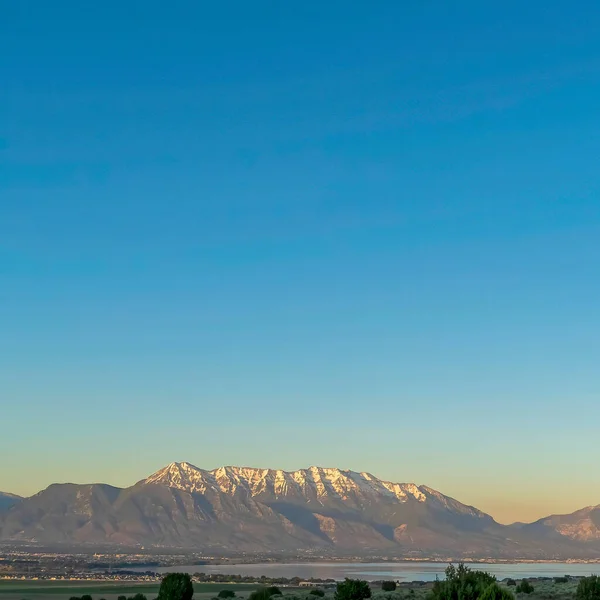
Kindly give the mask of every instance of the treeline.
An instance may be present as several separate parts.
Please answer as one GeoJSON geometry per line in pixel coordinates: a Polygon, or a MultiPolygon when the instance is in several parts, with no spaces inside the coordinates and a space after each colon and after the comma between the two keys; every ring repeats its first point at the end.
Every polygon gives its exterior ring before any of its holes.
{"type": "Polygon", "coordinates": [[[290,578],[284,577],[269,577],[263,576],[259,577],[247,575],[245,576],[237,574],[221,574],[213,573],[209,574],[198,572],[193,574],[193,579],[199,582],[224,583],[258,583],[266,585],[281,585],[298,586],[302,580],[317,584],[336,584],[336,579],[306,578],[294,577],[290,578]]]}

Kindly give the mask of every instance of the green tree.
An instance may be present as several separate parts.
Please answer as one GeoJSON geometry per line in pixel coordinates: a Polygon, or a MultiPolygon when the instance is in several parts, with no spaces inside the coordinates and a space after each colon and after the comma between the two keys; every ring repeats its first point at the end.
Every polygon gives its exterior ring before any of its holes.
{"type": "Polygon", "coordinates": [[[162,579],[158,595],[158,600],[191,600],[194,592],[192,582],[189,574],[185,573],[169,573],[162,579]]]}
{"type": "Polygon", "coordinates": [[[579,581],[575,596],[577,600],[600,600],[600,578],[593,574],[592,576],[583,578],[579,581]]]}
{"type": "Polygon", "coordinates": [[[312,589],[309,593],[309,595],[311,595],[319,597],[324,597],[325,593],[322,589],[314,588],[316,589],[312,589]]]}
{"type": "Polygon", "coordinates": [[[147,600],[147,598],[144,594],[140,593],[138,593],[128,599],[129,600],[147,600]]]}
{"type": "Polygon", "coordinates": [[[483,593],[488,587],[496,582],[496,578],[488,573],[481,571],[473,571],[461,562],[456,568],[452,563],[445,570],[446,579],[441,581],[436,579],[430,596],[430,600],[478,600],[483,593]]]}
{"type": "Polygon", "coordinates": [[[225,589],[221,590],[218,594],[218,598],[234,598],[236,595],[234,591],[225,589]]]}
{"type": "Polygon", "coordinates": [[[347,578],[343,581],[336,584],[335,600],[363,600],[371,597],[371,590],[368,583],[365,581],[357,579],[351,579],[347,578]]]}
{"type": "Polygon", "coordinates": [[[511,578],[509,578],[506,583],[507,586],[516,586],[517,584],[515,580],[511,578]]]}
{"type": "Polygon", "coordinates": [[[494,582],[484,589],[479,598],[481,600],[514,600],[514,596],[508,589],[500,587],[498,583],[494,582]]]}
{"type": "Polygon", "coordinates": [[[126,596],[122,595],[120,595],[117,600],[127,600],[126,596]]]}
{"type": "Polygon", "coordinates": [[[81,596],[81,600],[92,600],[92,596],[88,594],[86,594],[81,596]]]}
{"type": "Polygon", "coordinates": [[[262,587],[252,592],[248,598],[248,600],[269,600],[273,596],[277,595],[281,595],[281,591],[275,585],[270,587],[262,587]]]}
{"type": "Polygon", "coordinates": [[[397,586],[396,582],[391,580],[389,581],[383,581],[381,587],[382,591],[391,592],[396,590],[397,586]]]}
{"type": "Polygon", "coordinates": [[[519,585],[518,585],[515,590],[517,594],[518,593],[530,594],[534,592],[534,587],[527,579],[523,579],[519,585]]]}

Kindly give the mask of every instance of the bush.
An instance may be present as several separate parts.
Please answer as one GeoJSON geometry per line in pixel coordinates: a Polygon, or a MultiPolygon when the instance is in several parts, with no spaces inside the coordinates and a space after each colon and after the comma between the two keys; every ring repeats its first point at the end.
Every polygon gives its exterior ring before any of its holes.
{"type": "Polygon", "coordinates": [[[564,576],[560,577],[555,577],[554,579],[554,583],[559,584],[568,583],[569,579],[567,576],[564,576]]]}
{"type": "Polygon", "coordinates": [[[147,600],[147,599],[145,595],[141,593],[138,593],[133,596],[127,599],[130,600],[147,600]]]}
{"type": "Polygon", "coordinates": [[[381,587],[382,591],[391,592],[396,590],[397,586],[396,582],[394,581],[383,581],[381,587]]]}
{"type": "Polygon", "coordinates": [[[251,593],[248,600],[269,600],[273,596],[277,595],[281,595],[281,591],[275,586],[270,586],[272,587],[260,588],[251,593]]]}
{"type": "Polygon", "coordinates": [[[510,591],[505,588],[500,587],[498,583],[494,582],[484,589],[480,596],[480,600],[514,600],[514,597],[510,591]]]}
{"type": "Polygon", "coordinates": [[[317,588],[313,589],[309,592],[309,595],[311,595],[319,597],[324,597],[325,593],[322,589],[315,589],[317,588]]]}
{"type": "Polygon", "coordinates": [[[506,583],[507,586],[516,586],[517,584],[515,580],[510,578],[509,578],[506,583]]]}
{"type": "Polygon", "coordinates": [[[575,596],[577,600],[600,600],[600,578],[593,574],[592,576],[583,578],[579,581],[575,596]]]}
{"type": "MultiPolygon", "coordinates": [[[[473,571],[462,563],[455,567],[451,563],[445,570],[446,579],[442,581],[438,580],[435,581],[430,596],[430,600],[478,600],[487,588],[496,583],[496,578],[488,573],[481,571],[473,571]]],[[[496,591],[495,589],[488,592],[492,598],[496,591]]],[[[506,589],[505,591],[511,598],[512,596],[506,589]]]]}
{"type": "Polygon", "coordinates": [[[519,593],[530,594],[534,592],[534,587],[527,579],[523,579],[520,584],[516,587],[516,593],[519,593]]]}
{"type": "Polygon", "coordinates": [[[158,595],[158,600],[191,600],[194,592],[192,582],[189,574],[185,573],[169,573],[162,579],[158,595]]]}
{"type": "Polygon", "coordinates": [[[349,579],[347,578],[343,581],[336,584],[335,600],[363,600],[371,597],[371,590],[367,581],[356,579],[349,579]]]}
{"type": "Polygon", "coordinates": [[[86,594],[81,596],[81,600],[92,600],[92,596],[88,594],[86,594]]]}
{"type": "Polygon", "coordinates": [[[226,590],[221,590],[218,594],[218,598],[234,598],[236,594],[233,590],[229,590],[225,589],[226,590]]]}

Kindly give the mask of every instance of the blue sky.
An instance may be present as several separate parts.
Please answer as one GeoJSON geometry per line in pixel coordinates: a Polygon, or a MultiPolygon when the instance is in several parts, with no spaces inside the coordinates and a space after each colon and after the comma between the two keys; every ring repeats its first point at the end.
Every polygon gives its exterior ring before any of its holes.
{"type": "Polygon", "coordinates": [[[600,479],[594,477],[598,448],[600,329],[600,177],[600,12],[596,3],[538,2],[332,2],[102,2],[39,1],[4,3],[0,25],[0,425],[0,490],[30,494],[54,481],[131,483],[173,460],[186,460],[205,468],[234,463],[292,469],[315,464],[367,470],[384,478],[428,484],[510,522],[600,503],[600,479]]]}

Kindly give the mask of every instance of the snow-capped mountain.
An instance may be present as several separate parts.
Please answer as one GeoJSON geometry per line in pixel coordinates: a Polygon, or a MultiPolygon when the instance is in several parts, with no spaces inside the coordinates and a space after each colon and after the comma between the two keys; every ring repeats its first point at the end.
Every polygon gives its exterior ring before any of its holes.
{"type": "Polygon", "coordinates": [[[393,483],[380,480],[369,474],[331,468],[312,467],[291,472],[277,470],[242,467],[223,467],[210,471],[203,470],[188,463],[184,462],[171,464],[144,480],[148,484],[157,483],[192,493],[205,493],[209,490],[232,494],[239,493],[246,493],[259,498],[303,498],[310,501],[321,502],[325,499],[338,499],[345,502],[372,495],[380,496],[405,502],[410,498],[423,503],[427,500],[427,495],[439,494],[439,499],[446,497],[426,487],[420,488],[414,484],[393,483]]]}
{"type": "Polygon", "coordinates": [[[316,467],[289,472],[279,470],[242,467],[223,467],[208,471],[184,462],[169,465],[131,487],[123,489],[101,484],[85,485],[55,484],[32,497],[20,501],[0,516],[0,540],[166,546],[218,552],[294,552],[311,550],[321,554],[385,554],[389,556],[434,556],[450,557],[480,556],[546,558],[588,556],[591,547],[564,535],[547,535],[547,527],[541,533],[532,526],[508,527],[496,523],[492,517],[426,486],[385,481],[365,472],[316,467]]]}

